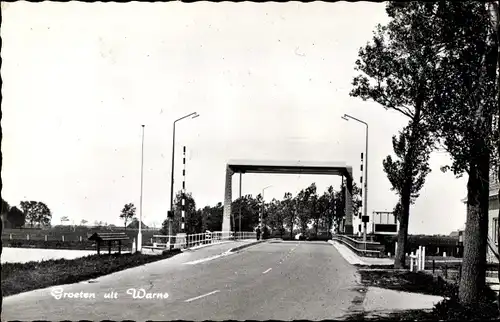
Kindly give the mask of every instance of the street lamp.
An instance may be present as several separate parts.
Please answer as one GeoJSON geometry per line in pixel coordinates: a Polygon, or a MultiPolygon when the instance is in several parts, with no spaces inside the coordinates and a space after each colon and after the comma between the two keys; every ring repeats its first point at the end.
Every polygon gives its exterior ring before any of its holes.
{"type": "MultiPolygon", "coordinates": [[[[195,118],[199,116],[200,115],[196,113],[198,112],[193,112],[178,119],[173,122],[173,133],[172,154],[171,175],[171,189],[170,210],[173,215],[173,199],[174,191],[173,193],[174,181],[174,172],[175,150],[175,128],[176,122],[177,122],[189,117],[195,118]]],[[[169,218],[169,243],[171,242],[172,230],[172,218],[169,218]]]]}
{"type": "Polygon", "coordinates": [[[140,202],[140,213],[139,226],[137,242],[137,248],[136,248],[138,252],[141,252],[142,248],[142,214],[143,186],[143,171],[144,151],[144,135],[145,125],[142,125],[142,142],[141,163],[141,181],[140,202]]]}
{"type": "Polygon", "coordinates": [[[262,209],[260,219],[260,226],[262,226],[263,222],[264,208],[265,204],[264,197],[264,191],[268,188],[272,187],[272,185],[269,185],[262,189],[262,209]]]}
{"type": "MultiPolygon", "coordinates": [[[[367,198],[368,190],[367,192],[368,172],[368,124],[365,122],[347,114],[344,114],[341,118],[347,121],[350,119],[354,120],[365,125],[366,126],[365,147],[365,153],[364,172],[365,170],[364,179],[364,190],[363,213],[363,217],[367,219],[367,198]]],[[[365,220],[363,223],[364,228],[363,235],[363,241],[366,242],[367,224],[365,220]]]]}

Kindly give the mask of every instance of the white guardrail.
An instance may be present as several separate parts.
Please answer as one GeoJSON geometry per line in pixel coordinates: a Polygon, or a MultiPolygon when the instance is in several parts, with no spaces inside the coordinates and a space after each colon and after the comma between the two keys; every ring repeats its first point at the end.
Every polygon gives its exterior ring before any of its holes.
{"type": "Polygon", "coordinates": [[[152,239],[153,241],[153,246],[143,246],[143,248],[164,249],[187,249],[203,245],[220,243],[232,240],[256,239],[256,232],[226,232],[219,231],[215,232],[209,232],[194,234],[181,234],[169,236],[170,235],[154,235],[152,239]]]}

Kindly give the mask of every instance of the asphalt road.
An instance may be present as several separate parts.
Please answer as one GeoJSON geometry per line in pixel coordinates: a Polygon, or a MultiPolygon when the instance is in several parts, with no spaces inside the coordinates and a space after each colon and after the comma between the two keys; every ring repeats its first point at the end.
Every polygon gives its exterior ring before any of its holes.
{"type": "Polygon", "coordinates": [[[246,248],[237,253],[213,257],[236,245],[226,244],[205,248],[189,253],[184,253],[175,257],[99,278],[94,281],[61,286],[64,293],[93,293],[96,298],[66,298],[56,299],[51,293],[52,288],[25,293],[5,298],[3,303],[2,320],[75,320],[79,319],[94,320],[194,320],[293,320],[297,319],[316,320],[341,318],[352,311],[359,296],[356,269],[347,263],[331,244],[320,242],[267,242],[246,248]],[[151,294],[168,293],[168,299],[132,299],[131,288],[138,291],[142,289],[151,294]],[[104,298],[104,293],[116,292],[117,298],[104,298]],[[204,258],[213,258],[205,261],[199,261],[204,258]]]}

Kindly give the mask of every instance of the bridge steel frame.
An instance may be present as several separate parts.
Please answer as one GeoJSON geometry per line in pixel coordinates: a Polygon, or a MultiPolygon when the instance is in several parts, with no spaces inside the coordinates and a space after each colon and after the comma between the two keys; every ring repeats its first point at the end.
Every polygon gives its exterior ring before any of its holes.
{"type": "Polygon", "coordinates": [[[232,194],[232,178],[235,173],[263,173],[272,174],[272,173],[285,174],[341,175],[345,178],[345,223],[343,229],[344,234],[353,235],[353,221],[352,196],[353,182],[352,167],[343,162],[328,162],[290,161],[270,161],[248,160],[230,160],[226,165],[226,174],[224,203],[222,229],[223,232],[230,232],[232,194]]]}

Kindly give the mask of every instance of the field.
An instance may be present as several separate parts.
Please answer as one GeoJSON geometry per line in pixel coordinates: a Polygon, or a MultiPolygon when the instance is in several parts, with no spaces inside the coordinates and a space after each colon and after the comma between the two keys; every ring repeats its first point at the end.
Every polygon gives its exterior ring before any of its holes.
{"type": "MultiPolygon", "coordinates": [[[[76,242],[85,241],[92,234],[96,232],[125,232],[132,242],[133,238],[137,238],[138,230],[136,229],[113,228],[112,229],[106,228],[85,227],[79,226],[72,228],[68,226],[63,228],[51,228],[46,230],[25,228],[21,229],[4,229],[2,233],[2,241],[7,244],[9,240],[22,241],[27,241],[28,239],[34,241],[43,241],[47,238],[47,241],[72,242],[76,242]]],[[[152,237],[159,234],[159,230],[144,230],[143,228],[142,233],[144,242],[149,242],[152,237]]]]}

